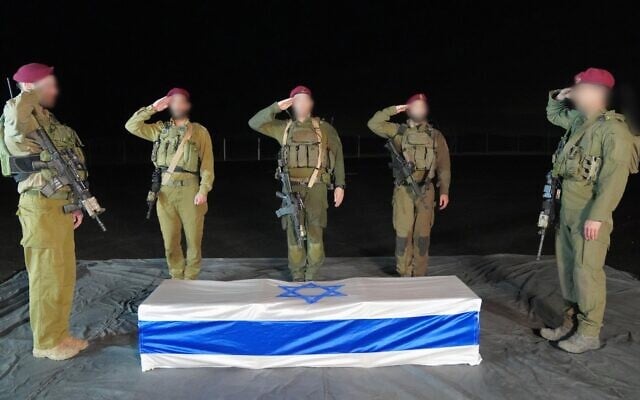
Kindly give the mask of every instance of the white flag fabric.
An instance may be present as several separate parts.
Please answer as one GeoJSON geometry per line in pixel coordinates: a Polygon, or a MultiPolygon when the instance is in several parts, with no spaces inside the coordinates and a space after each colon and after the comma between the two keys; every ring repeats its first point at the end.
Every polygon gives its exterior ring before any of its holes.
{"type": "Polygon", "coordinates": [[[354,278],[338,281],[295,283],[266,279],[231,281],[191,281],[165,280],[139,307],[139,342],[142,371],[158,368],[218,367],[261,368],[306,366],[311,367],[373,367],[408,364],[431,365],[463,364],[476,365],[480,363],[479,344],[479,319],[481,300],[455,276],[406,278],[354,278]]]}

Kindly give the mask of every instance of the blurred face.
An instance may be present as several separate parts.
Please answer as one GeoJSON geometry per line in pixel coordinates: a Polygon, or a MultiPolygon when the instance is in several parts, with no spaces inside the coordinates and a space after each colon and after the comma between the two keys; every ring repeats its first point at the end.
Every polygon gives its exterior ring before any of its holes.
{"type": "Polygon", "coordinates": [[[297,117],[304,118],[310,115],[313,109],[314,104],[313,100],[309,95],[305,94],[299,94],[295,96],[294,95],[292,107],[296,116],[297,117]]]}
{"type": "Polygon", "coordinates": [[[428,111],[428,106],[426,102],[422,100],[417,100],[412,102],[409,106],[407,110],[407,114],[411,120],[417,123],[421,123],[427,121],[428,111]]]}
{"type": "Polygon", "coordinates": [[[570,97],[578,110],[583,111],[591,111],[597,108],[601,108],[606,106],[609,90],[604,86],[592,84],[582,83],[573,86],[570,95],[570,97]]]}
{"type": "Polygon", "coordinates": [[[56,102],[59,92],[58,86],[56,78],[52,74],[35,83],[38,91],[39,99],[40,104],[45,108],[52,108],[55,106],[56,102]]]}
{"type": "Polygon", "coordinates": [[[183,119],[188,117],[191,108],[191,104],[188,98],[181,94],[176,94],[171,97],[169,107],[170,112],[171,116],[175,119],[183,119]]]}

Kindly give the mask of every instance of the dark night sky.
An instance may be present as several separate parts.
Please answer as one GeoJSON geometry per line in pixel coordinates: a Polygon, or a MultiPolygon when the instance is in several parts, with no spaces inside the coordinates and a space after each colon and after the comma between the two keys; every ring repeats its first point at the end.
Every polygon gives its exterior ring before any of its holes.
{"type": "Polygon", "coordinates": [[[622,84],[634,85],[638,68],[638,34],[636,13],[602,1],[599,8],[590,8],[582,2],[515,2],[510,6],[489,6],[476,2],[451,1],[443,2],[394,1],[344,2],[272,1],[232,2],[223,9],[219,2],[107,1],[82,1],[79,6],[62,1],[35,2],[22,0],[3,6],[0,28],[0,74],[10,76],[19,65],[33,60],[55,65],[63,91],[56,113],[85,138],[98,137],[137,141],[124,135],[123,124],[133,111],[163,95],[169,87],[181,85],[193,92],[194,119],[203,123],[218,136],[251,135],[245,122],[256,110],[286,96],[293,85],[304,84],[314,89],[318,115],[334,118],[341,135],[367,134],[365,123],[374,111],[388,105],[402,102],[415,91],[425,91],[430,98],[433,118],[446,130],[468,135],[481,132],[550,129],[543,116],[547,90],[569,84],[574,73],[593,65],[610,69],[622,84]]]}

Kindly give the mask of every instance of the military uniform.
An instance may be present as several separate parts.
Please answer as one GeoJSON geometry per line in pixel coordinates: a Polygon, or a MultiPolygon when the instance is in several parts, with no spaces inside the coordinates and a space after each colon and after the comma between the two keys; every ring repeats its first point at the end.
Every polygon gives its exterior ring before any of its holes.
{"type": "Polygon", "coordinates": [[[306,248],[298,246],[290,218],[283,219],[287,231],[289,268],[295,280],[312,280],[315,274],[324,261],[323,231],[327,224],[327,189],[332,183],[339,187],[345,187],[345,178],[342,145],[337,132],[329,123],[315,118],[308,118],[302,121],[288,121],[276,119],[276,115],[281,112],[278,103],[274,104],[258,112],[249,122],[251,128],[278,141],[283,148],[292,184],[292,190],[301,196],[304,206],[304,214],[303,219],[307,232],[306,248]],[[318,164],[320,165],[315,183],[309,188],[309,182],[318,164]]]}
{"type": "Polygon", "coordinates": [[[160,121],[150,124],[144,123],[156,113],[152,105],[140,109],[128,120],[125,126],[130,133],[153,142],[152,160],[155,166],[163,170],[162,183],[157,202],[157,212],[163,237],[166,257],[171,276],[175,279],[196,279],[200,271],[202,258],[201,247],[205,214],[208,209],[208,204],[194,205],[194,199],[197,193],[205,196],[211,191],[214,179],[214,162],[211,138],[207,129],[200,124],[189,122],[181,126],[176,126],[172,121],[164,122],[160,121]],[[174,172],[170,174],[166,171],[169,167],[184,137],[190,129],[191,138],[184,145],[182,157],[179,158],[174,172]],[[182,230],[185,234],[187,249],[185,258],[181,244],[182,230]]]}
{"type": "Polygon", "coordinates": [[[448,195],[451,177],[449,149],[443,134],[428,123],[417,125],[410,121],[406,125],[389,122],[390,118],[397,113],[395,106],[391,106],[376,113],[368,122],[368,127],[377,135],[392,140],[399,152],[416,167],[412,177],[424,191],[418,199],[413,193],[411,187],[406,184],[395,187],[393,195],[393,225],[396,232],[396,271],[402,276],[425,276],[427,271],[431,231],[434,221],[435,195],[434,178],[437,178],[437,184],[440,194],[448,195]]]}
{"type": "MultiPolygon", "coordinates": [[[[30,322],[33,333],[34,351],[51,349],[59,345],[64,339],[69,337],[69,318],[73,300],[76,272],[73,216],[63,212],[63,207],[75,202],[69,187],[65,186],[48,198],[43,196],[39,191],[55,176],[53,170],[43,169],[23,177],[17,186],[20,196],[17,214],[21,224],[23,234],[21,242],[24,249],[25,262],[29,279],[29,304],[30,322]]],[[[52,160],[50,154],[42,149],[29,135],[41,126],[46,131],[55,145],[60,149],[72,149],[83,163],[85,161],[81,142],[74,130],[58,121],[53,114],[39,105],[37,92],[33,91],[25,91],[7,102],[4,108],[4,141],[10,154],[14,156],[23,156],[40,153],[40,159],[44,161],[52,160]]]]}
{"type": "Polygon", "coordinates": [[[587,337],[598,337],[602,325],[606,298],[605,274],[603,268],[613,226],[612,213],[623,195],[630,171],[635,169],[632,160],[633,140],[623,116],[612,111],[605,111],[592,118],[587,118],[579,111],[568,108],[566,102],[556,100],[555,95],[560,91],[552,91],[549,97],[547,108],[547,117],[550,122],[565,129],[564,143],[554,157],[553,175],[562,179],[561,211],[556,236],[556,256],[562,293],[566,303],[566,321],[570,321],[577,310],[578,332],[587,337]],[[602,224],[596,240],[585,240],[583,231],[586,220],[600,221],[602,224]]]}

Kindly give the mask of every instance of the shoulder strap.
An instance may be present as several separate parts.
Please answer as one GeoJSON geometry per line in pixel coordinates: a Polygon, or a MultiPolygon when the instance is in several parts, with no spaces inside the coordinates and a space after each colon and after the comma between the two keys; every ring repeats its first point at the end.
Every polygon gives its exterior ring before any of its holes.
{"type": "Polygon", "coordinates": [[[293,123],[293,119],[289,119],[285,127],[282,140],[282,146],[285,146],[287,143],[289,132],[293,123]]]}
{"type": "Polygon", "coordinates": [[[319,144],[318,149],[318,158],[316,166],[314,170],[308,183],[308,187],[310,188],[314,185],[317,180],[321,166],[322,166],[322,162],[324,155],[322,141],[323,135],[322,137],[322,132],[320,128],[320,123],[318,118],[312,118],[311,120],[313,127],[318,139],[319,144]]]}
{"type": "Polygon", "coordinates": [[[187,129],[174,155],[166,172],[166,175],[163,176],[163,183],[166,184],[170,176],[175,170],[179,161],[182,157],[186,143],[189,141],[192,136],[192,124],[188,124],[187,129]]]}

